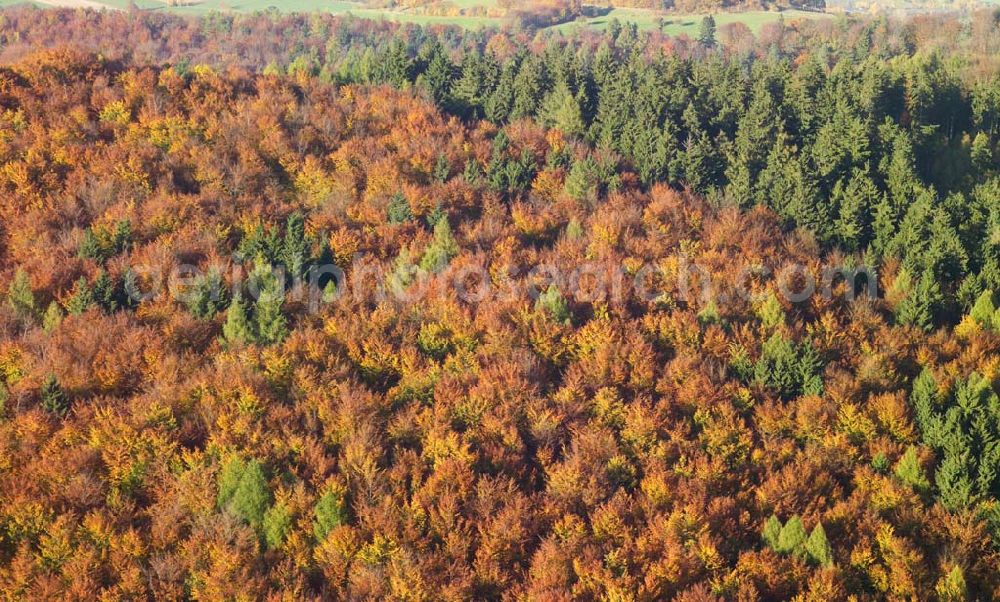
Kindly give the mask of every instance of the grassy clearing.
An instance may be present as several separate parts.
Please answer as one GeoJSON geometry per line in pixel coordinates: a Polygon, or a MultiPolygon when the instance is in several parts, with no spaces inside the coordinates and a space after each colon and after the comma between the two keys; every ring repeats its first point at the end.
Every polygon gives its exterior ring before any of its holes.
{"type": "MultiPolygon", "coordinates": [[[[160,9],[165,8],[167,4],[158,0],[134,0],[137,6],[142,9],[160,9]]],[[[96,0],[102,4],[123,10],[127,8],[129,3],[128,0],[96,0]]]]}
{"type": "Polygon", "coordinates": [[[478,7],[483,6],[481,7],[495,8],[498,4],[496,0],[450,0],[451,4],[463,9],[478,7]]]}
{"type": "MultiPolygon", "coordinates": [[[[195,4],[171,7],[159,0],[140,0],[140,8],[154,8],[182,14],[203,14],[218,11],[231,11],[248,13],[271,10],[288,13],[295,12],[324,12],[336,14],[350,14],[360,17],[372,19],[381,19],[422,24],[451,24],[474,28],[489,25],[498,25],[503,20],[478,17],[452,16],[434,16],[415,13],[367,8],[363,3],[341,0],[243,0],[204,0],[195,4]]],[[[457,4],[466,7],[488,4],[482,0],[458,0],[457,4]]],[[[99,0],[110,5],[126,5],[128,0],[99,0]]]]}
{"type": "MultiPolygon", "coordinates": [[[[659,28],[659,18],[663,18],[663,32],[670,35],[686,34],[690,36],[697,34],[700,23],[705,14],[682,15],[661,13],[647,10],[622,8],[613,10],[606,15],[589,19],[558,25],[556,29],[568,31],[576,28],[587,27],[605,29],[613,18],[623,22],[634,22],[641,29],[649,30],[659,28]]],[[[713,15],[718,27],[735,22],[742,22],[756,33],[764,24],[776,22],[781,19],[787,21],[805,18],[829,18],[829,14],[792,10],[782,12],[770,11],[752,11],[736,13],[717,13],[713,15]]]]}

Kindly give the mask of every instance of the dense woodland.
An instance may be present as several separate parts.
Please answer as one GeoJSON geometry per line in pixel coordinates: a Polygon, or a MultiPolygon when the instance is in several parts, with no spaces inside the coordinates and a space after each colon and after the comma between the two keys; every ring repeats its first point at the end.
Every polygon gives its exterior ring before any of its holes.
{"type": "Polygon", "coordinates": [[[195,20],[163,15],[13,9],[2,12],[0,85],[0,591],[5,599],[392,600],[984,600],[1000,595],[1000,13],[897,21],[849,20],[781,24],[758,33],[704,23],[699,39],[674,39],[621,24],[568,38],[553,33],[406,27],[322,16],[214,15],[195,20]],[[877,275],[878,293],[788,300],[779,268],[868,265],[877,275]],[[655,265],[654,294],[578,294],[559,283],[538,284],[528,269],[545,264],[570,272],[584,263],[631,275],[655,265]],[[344,269],[347,281],[324,280],[317,309],[275,275],[306,277],[325,264],[344,269]],[[513,293],[476,303],[460,297],[452,279],[471,268],[513,293]],[[683,294],[676,277],[687,261],[703,267],[715,285],[708,296],[683,294]],[[748,283],[753,296],[733,295],[741,266],[767,266],[748,283]],[[199,268],[194,278],[167,278],[182,264],[199,268]]]}

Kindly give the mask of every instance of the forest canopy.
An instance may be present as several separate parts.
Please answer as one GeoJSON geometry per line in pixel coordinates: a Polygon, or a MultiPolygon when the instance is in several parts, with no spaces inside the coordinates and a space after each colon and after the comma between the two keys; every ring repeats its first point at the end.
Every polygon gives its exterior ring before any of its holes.
{"type": "Polygon", "coordinates": [[[11,599],[675,600],[996,599],[1000,591],[1000,13],[779,24],[755,34],[706,24],[699,39],[672,38],[613,21],[605,33],[426,28],[316,15],[179,16],[18,8],[0,12],[0,555],[0,593],[11,599]]]}

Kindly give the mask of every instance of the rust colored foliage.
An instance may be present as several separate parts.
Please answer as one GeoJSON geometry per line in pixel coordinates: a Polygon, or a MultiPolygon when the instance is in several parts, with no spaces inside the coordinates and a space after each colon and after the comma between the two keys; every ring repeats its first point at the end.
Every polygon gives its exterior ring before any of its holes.
{"type": "Polygon", "coordinates": [[[889,299],[843,296],[792,303],[777,297],[777,276],[750,277],[751,298],[734,294],[740,268],[796,264],[815,271],[841,256],[824,252],[803,230],[788,231],[770,209],[721,209],[690,192],[659,184],[644,190],[626,164],[612,163],[619,180],[583,199],[573,195],[565,168],[545,164],[557,152],[599,165],[616,160],[525,119],[505,129],[504,161],[538,165],[526,186],[506,191],[489,186],[488,174],[499,134],[495,125],[451,118],[412,93],[250,73],[239,69],[147,67],[68,50],[28,56],[0,70],[0,281],[5,292],[23,269],[37,310],[6,301],[0,310],[0,593],[8,599],[234,599],[595,600],[834,599],[908,599],[973,592],[982,599],[1000,596],[1000,559],[979,509],[947,510],[918,484],[935,459],[920,442],[907,383],[926,367],[945,396],[974,369],[995,381],[1000,338],[984,327],[930,332],[893,324],[889,299]],[[217,306],[175,295],[184,285],[167,276],[181,264],[216,273],[226,289],[251,277],[260,256],[292,267],[296,250],[344,269],[348,284],[316,309],[290,291],[271,307],[243,299],[246,323],[238,321],[236,295],[223,296],[217,306]],[[545,289],[537,300],[525,291],[541,286],[529,269],[544,264],[569,274],[585,263],[597,273],[622,273],[629,284],[643,266],[657,266],[646,296],[635,290],[545,289]],[[760,533],[774,514],[782,525],[804,525],[814,555],[829,546],[831,561],[765,546],[760,533]],[[429,257],[436,262],[399,298],[380,298],[378,288],[429,257]],[[676,278],[689,261],[717,285],[711,298],[684,293],[676,278]],[[465,270],[483,275],[498,296],[471,302],[452,283],[465,270]],[[129,279],[153,297],[130,301],[121,293],[129,279]],[[104,277],[118,294],[102,297],[104,277]]]}

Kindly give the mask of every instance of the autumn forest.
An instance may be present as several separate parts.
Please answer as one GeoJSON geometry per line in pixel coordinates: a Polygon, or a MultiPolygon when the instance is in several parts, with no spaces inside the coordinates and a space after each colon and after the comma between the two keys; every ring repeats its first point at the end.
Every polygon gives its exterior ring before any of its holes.
{"type": "Polygon", "coordinates": [[[0,10],[0,597],[5,600],[477,600],[522,601],[988,600],[1000,598],[1000,10],[895,18],[862,16],[771,23],[756,31],[703,19],[697,37],[672,37],[613,20],[603,32],[403,25],[344,16],[210,13],[196,18],[145,11],[46,10],[23,6],[0,10]]]}

